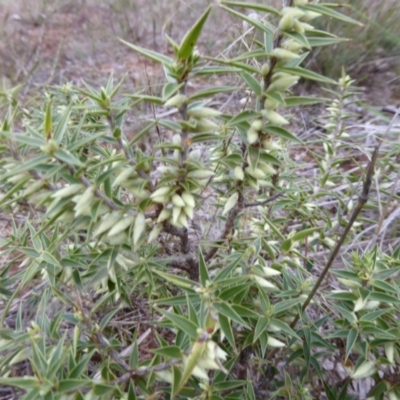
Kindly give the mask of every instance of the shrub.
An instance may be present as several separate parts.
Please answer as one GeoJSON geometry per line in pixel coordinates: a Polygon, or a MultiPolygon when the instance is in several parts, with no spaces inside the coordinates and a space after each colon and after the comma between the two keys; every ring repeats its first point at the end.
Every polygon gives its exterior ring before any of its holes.
{"type": "MultiPolygon", "coordinates": [[[[399,248],[387,254],[375,246],[362,254],[354,252],[341,269],[335,269],[334,290],[320,286],[344,240],[353,240],[371,220],[355,221],[367,201],[379,147],[375,149],[361,189],[358,167],[343,175],[342,150],[354,145],[347,131],[348,107],[354,99],[353,81],[344,73],[337,82],[300,66],[312,48],[341,40],[311,25],[314,19],[323,16],[356,23],[327,4],[294,0],[280,10],[260,4],[225,1],[219,7],[244,22],[247,28],[257,33],[249,50],[233,59],[204,57],[195,47],[213,7],[209,6],[179,43],[167,37],[174,51],[174,58],[125,42],[129,47],[164,67],[166,81],[160,96],[141,93],[118,95],[122,81],[115,86],[112,75],[104,88],[49,87],[39,105],[21,109],[17,100],[17,89],[3,94],[2,159],[1,167],[2,209],[13,216],[12,232],[1,245],[7,258],[2,269],[0,291],[3,307],[0,341],[2,385],[15,387],[19,398],[72,399],[122,398],[271,399],[350,398],[358,379],[370,386],[369,397],[398,396],[395,375],[398,362],[398,290],[399,248]],[[326,102],[328,113],[320,123],[325,135],[322,146],[315,140],[304,140],[294,133],[297,109],[326,102]],[[296,96],[291,89],[299,79],[309,79],[333,86],[332,99],[296,96]],[[125,133],[127,116],[142,102],[151,103],[155,112],[130,139],[125,133]],[[241,87],[216,85],[193,91],[188,84],[193,79],[211,79],[229,74],[241,78],[241,87]],[[210,99],[239,91],[243,110],[237,113],[213,108],[210,99]],[[314,156],[319,166],[311,177],[301,173],[300,151],[314,156]],[[159,105],[171,108],[170,118],[157,115],[159,105]],[[237,10],[238,6],[253,11],[251,18],[237,10]],[[328,252],[332,255],[325,266],[319,259],[328,252]],[[151,145],[138,146],[147,136],[151,145]],[[353,207],[357,189],[361,196],[353,207]]],[[[385,176],[394,174],[395,166],[387,166],[385,176]]]]}

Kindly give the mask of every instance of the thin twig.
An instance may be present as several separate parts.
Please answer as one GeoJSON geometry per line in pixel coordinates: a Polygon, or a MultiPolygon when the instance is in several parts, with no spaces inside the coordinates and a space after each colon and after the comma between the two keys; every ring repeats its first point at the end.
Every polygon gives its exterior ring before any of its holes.
{"type": "Polygon", "coordinates": [[[375,149],[368,167],[363,185],[362,191],[359,197],[358,202],[352,214],[346,227],[334,248],[325,267],[307,298],[303,304],[301,314],[299,314],[295,317],[290,326],[294,328],[301,316],[305,311],[318,290],[322,282],[329,271],[341,247],[349,232],[368,199],[370,188],[372,183],[372,179],[381,143],[379,143],[375,148],[375,149]]]}
{"type": "Polygon", "coordinates": [[[262,206],[267,204],[267,203],[271,202],[279,197],[283,196],[284,194],[284,192],[282,191],[272,196],[265,200],[260,202],[246,203],[244,205],[245,208],[258,206],[262,206]]]}

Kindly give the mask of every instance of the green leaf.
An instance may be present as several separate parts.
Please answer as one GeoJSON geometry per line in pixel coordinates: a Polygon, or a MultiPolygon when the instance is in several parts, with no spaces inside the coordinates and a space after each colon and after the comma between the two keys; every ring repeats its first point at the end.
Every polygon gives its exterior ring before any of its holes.
{"type": "Polygon", "coordinates": [[[388,283],[384,281],[380,280],[373,279],[372,281],[371,279],[371,285],[376,288],[383,290],[385,292],[389,292],[395,294],[399,293],[398,292],[398,290],[388,283]]]}
{"type": "Polygon", "coordinates": [[[400,300],[397,298],[393,296],[384,293],[380,293],[374,292],[370,294],[369,300],[373,300],[383,302],[389,303],[393,303],[398,305],[400,304],[400,300]]]}
{"type": "Polygon", "coordinates": [[[358,330],[355,328],[351,328],[349,332],[347,337],[346,344],[345,358],[346,360],[348,359],[353,348],[357,341],[359,334],[358,330]]]}
{"type": "Polygon", "coordinates": [[[63,114],[56,127],[53,134],[53,137],[59,145],[61,143],[64,137],[64,135],[67,129],[70,116],[72,108],[72,104],[70,104],[67,108],[63,113],[63,114]]]}
{"type": "Polygon", "coordinates": [[[211,281],[210,280],[206,263],[202,252],[200,248],[199,253],[199,273],[201,285],[204,287],[206,286],[207,282],[211,281]]]}
{"type": "Polygon", "coordinates": [[[230,319],[221,313],[220,312],[218,316],[221,329],[221,330],[232,347],[234,350],[236,347],[235,340],[232,328],[230,321],[230,319]]]}
{"type": "Polygon", "coordinates": [[[197,331],[199,327],[194,324],[193,322],[182,316],[177,314],[160,309],[159,311],[166,317],[178,328],[188,335],[191,339],[197,339],[198,334],[197,331]]]}
{"type": "Polygon", "coordinates": [[[168,358],[181,359],[182,357],[182,353],[181,349],[177,346],[170,345],[172,346],[168,346],[160,347],[156,349],[152,349],[151,352],[168,358]]]}
{"type": "Polygon", "coordinates": [[[264,162],[274,164],[272,165],[282,166],[282,162],[281,162],[275,157],[271,154],[267,153],[261,153],[259,156],[260,160],[264,162]]]}
{"type": "Polygon", "coordinates": [[[350,311],[338,305],[334,305],[334,306],[345,319],[352,325],[356,323],[357,321],[357,319],[353,312],[350,311]]]}
{"type": "MultiPolygon", "coordinates": [[[[385,380],[380,380],[379,383],[375,384],[375,386],[373,386],[366,396],[368,398],[380,399],[384,397],[381,396],[387,393],[387,384],[385,380]]],[[[336,400],[336,398],[333,399],[336,400]]]]}
{"type": "Polygon", "coordinates": [[[179,287],[189,289],[193,289],[199,286],[197,282],[181,277],[175,274],[170,274],[153,268],[152,272],[157,275],[179,287]]]}
{"type": "Polygon", "coordinates": [[[247,110],[245,110],[234,116],[228,120],[226,125],[229,126],[236,126],[244,122],[248,123],[248,121],[257,117],[258,115],[255,111],[247,110]]]}
{"type": "MultiPolygon", "coordinates": [[[[368,313],[363,315],[359,320],[361,322],[365,322],[374,321],[376,320],[383,315],[388,313],[392,310],[388,309],[377,309],[379,310],[372,311],[368,313]]],[[[353,301],[357,300],[356,299],[356,296],[354,296],[355,298],[353,301]]]]}
{"type": "Polygon", "coordinates": [[[178,58],[182,60],[187,60],[191,55],[200,35],[204,25],[211,11],[212,7],[211,8],[211,4],[202,15],[193,26],[185,35],[180,44],[178,52],[178,58]]]}
{"type": "Polygon", "coordinates": [[[340,38],[338,38],[334,36],[322,36],[316,35],[316,31],[310,31],[307,35],[307,37],[309,44],[312,48],[314,47],[329,46],[331,45],[340,43],[350,41],[350,39],[340,38]]]}
{"type": "Polygon", "coordinates": [[[92,350],[87,355],[86,353],[74,368],[70,370],[69,375],[69,379],[77,379],[83,374],[86,372],[88,365],[96,350],[92,350]]]}
{"type": "Polygon", "coordinates": [[[288,37],[294,40],[304,46],[305,48],[310,49],[311,46],[310,45],[306,36],[303,34],[295,32],[283,32],[283,35],[288,37]]]}
{"type": "Polygon", "coordinates": [[[267,57],[268,55],[266,51],[262,49],[258,49],[256,50],[252,50],[248,52],[246,52],[230,60],[233,61],[239,61],[251,59],[260,58],[262,57],[263,58],[267,57]]]}
{"type": "Polygon", "coordinates": [[[100,383],[95,383],[93,389],[93,394],[97,395],[98,396],[103,396],[112,391],[115,390],[115,386],[111,385],[108,385],[100,383]]]}
{"type": "Polygon", "coordinates": [[[314,72],[301,67],[285,68],[281,67],[283,68],[276,68],[277,73],[278,72],[282,72],[287,73],[293,75],[297,75],[305,79],[321,82],[328,84],[337,85],[336,81],[314,72]]]}
{"type": "Polygon", "coordinates": [[[3,175],[5,177],[14,176],[23,172],[33,170],[44,163],[49,160],[48,156],[44,155],[40,155],[30,159],[29,161],[25,162],[21,162],[19,163],[20,165],[14,168],[9,172],[8,173],[3,175]]]}
{"type": "Polygon", "coordinates": [[[162,92],[162,97],[164,101],[167,100],[173,95],[178,92],[180,88],[184,85],[184,83],[180,83],[180,84],[168,82],[166,85],[164,85],[162,92]]]}
{"type": "Polygon", "coordinates": [[[300,340],[300,336],[296,334],[296,332],[286,323],[278,319],[276,319],[272,318],[271,320],[270,318],[270,323],[281,329],[281,331],[287,334],[292,337],[296,338],[296,339],[300,340]]]}
{"type": "Polygon", "coordinates": [[[301,106],[319,104],[329,101],[331,100],[327,98],[312,97],[292,96],[290,96],[285,98],[285,102],[286,106],[290,107],[297,106],[301,106]]]}
{"type": "Polygon", "coordinates": [[[217,311],[233,321],[234,321],[247,328],[251,328],[249,326],[242,318],[228,303],[224,302],[220,301],[222,302],[215,303],[214,306],[217,311]]]}
{"type": "Polygon", "coordinates": [[[247,73],[252,73],[259,74],[259,70],[251,65],[242,62],[231,60],[225,60],[227,61],[221,60],[215,60],[221,63],[227,63],[227,64],[238,68],[239,69],[238,73],[245,71],[249,72],[247,73]]]}
{"type": "Polygon", "coordinates": [[[287,130],[279,126],[273,125],[266,125],[263,130],[270,134],[289,140],[302,144],[303,142],[298,138],[287,130]]]}
{"type": "Polygon", "coordinates": [[[238,89],[238,87],[236,86],[217,86],[219,87],[215,87],[202,90],[199,91],[193,95],[189,97],[188,101],[190,102],[196,100],[198,100],[204,98],[213,96],[217,94],[228,92],[232,92],[238,89]]]}
{"type": "Polygon", "coordinates": [[[243,14],[233,10],[223,5],[219,6],[225,10],[234,15],[247,22],[251,25],[263,32],[265,32],[268,34],[274,34],[275,30],[275,29],[271,24],[263,23],[258,22],[251,18],[250,18],[243,14]]]}
{"type": "Polygon", "coordinates": [[[140,103],[138,102],[144,101],[158,105],[162,105],[164,104],[164,100],[162,98],[155,96],[146,95],[136,94],[132,94],[134,95],[129,95],[129,97],[137,101],[134,104],[140,103]]]}
{"type": "Polygon", "coordinates": [[[58,151],[54,153],[54,156],[59,160],[69,165],[81,167],[85,165],[78,159],[78,158],[68,151],[67,150],[59,149],[58,151]]]}
{"type": "Polygon", "coordinates": [[[262,4],[243,2],[226,0],[222,0],[221,3],[230,6],[236,7],[247,8],[255,10],[273,14],[274,15],[279,16],[280,14],[278,10],[272,7],[269,7],[262,4]]]}
{"type": "Polygon", "coordinates": [[[134,145],[133,144],[137,143],[143,136],[147,134],[150,129],[156,124],[155,121],[152,121],[144,127],[141,131],[136,134],[135,135],[129,144],[130,147],[134,145]]]}
{"type": "Polygon", "coordinates": [[[258,319],[260,315],[258,312],[254,311],[250,308],[247,306],[243,306],[239,304],[232,304],[232,309],[235,311],[242,317],[251,319],[258,320],[258,319]]]}
{"type": "Polygon", "coordinates": [[[275,314],[278,314],[294,307],[303,301],[303,299],[299,298],[294,298],[296,299],[292,299],[284,300],[274,305],[274,310],[275,314]]]}
{"type": "Polygon", "coordinates": [[[291,238],[292,241],[299,241],[311,235],[315,232],[319,231],[322,228],[318,227],[313,227],[315,228],[309,228],[296,233],[291,238]]]}
{"type": "Polygon", "coordinates": [[[85,386],[91,387],[91,380],[87,379],[63,379],[58,382],[57,387],[57,392],[62,393],[72,391],[85,386]]]}
{"type": "Polygon", "coordinates": [[[5,378],[0,378],[0,384],[12,386],[21,388],[26,389],[32,389],[40,385],[40,383],[37,378],[25,376],[20,378],[18,377],[11,378],[13,377],[5,378]]]}
{"type": "Polygon", "coordinates": [[[259,96],[261,96],[263,91],[261,86],[257,79],[256,79],[246,71],[244,71],[240,73],[240,74],[242,78],[253,92],[259,96]]]}
{"type": "Polygon", "coordinates": [[[46,143],[45,139],[36,135],[34,137],[25,135],[18,135],[12,134],[8,132],[1,132],[1,135],[11,140],[19,142],[36,148],[40,148],[44,146],[46,143]]]}
{"type": "MultiPolygon", "coordinates": [[[[207,76],[211,75],[220,74],[237,73],[240,72],[240,69],[226,66],[202,66],[198,68],[194,68],[192,71],[192,75],[195,76],[207,76]]],[[[220,61],[217,59],[215,59],[215,61],[220,61]]],[[[207,59],[209,58],[207,57],[203,57],[207,59]]]]}
{"type": "Polygon", "coordinates": [[[136,45],[130,43],[122,39],[119,39],[121,42],[137,52],[150,59],[154,61],[162,64],[166,66],[171,66],[172,62],[174,61],[170,58],[164,55],[151,50],[146,49],[136,45]]]}
{"type": "Polygon", "coordinates": [[[269,323],[269,319],[262,316],[258,320],[255,328],[253,340],[253,344],[257,342],[258,338],[260,337],[263,332],[265,332],[267,327],[269,323]]]}
{"type": "Polygon", "coordinates": [[[345,291],[347,292],[331,293],[329,294],[329,298],[345,301],[356,301],[358,297],[353,293],[349,291],[345,291]]]}
{"type": "Polygon", "coordinates": [[[44,137],[48,140],[52,138],[52,107],[51,109],[52,104],[50,100],[49,100],[46,105],[45,115],[44,128],[44,137]]]}
{"type": "Polygon", "coordinates": [[[234,260],[231,262],[218,273],[214,280],[215,283],[219,282],[223,280],[229,276],[233,270],[235,270],[238,265],[242,259],[243,258],[243,254],[238,254],[240,255],[234,255],[234,260]]]}
{"type": "Polygon", "coordinates": [[[319,13],[325,16],[333,18],[344,22],[353,24],[361,26],[363,26],[363,24],[357,21],[352,18],[338,12],[321,4],[309,4],[299,7],[302,9],[311,11],[319,13]]]}
{"type": "Polygon", "coordinates": [[[288,253],[291,250],[292,246],[292,241],[290,238],[285,240],[282,243],[281,248],[284,253],[288,253]]]}
{"type": "Polygon", "coordinates": [[[304,327],[303,332],[304,336],[303,347],[303,353],[306,366],[303,373],[302,372],[302,376],[307,375],[308,372],[310,367],[310,362],[312,345],[311,340],[311,331],[309,327],[304,327]]]}

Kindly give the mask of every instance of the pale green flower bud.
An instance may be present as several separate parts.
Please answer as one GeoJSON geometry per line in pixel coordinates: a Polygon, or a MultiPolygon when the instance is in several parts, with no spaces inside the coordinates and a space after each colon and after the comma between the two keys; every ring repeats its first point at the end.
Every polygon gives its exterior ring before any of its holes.
{"type": "Polygon", "coordinates": [[[292,15],[288,14],[284,15],[283,15],[279,22],[279,29],[282,31],[287,31],[287,32],[292,30],[294,26],[294,19],[292,15]]]}
{"type": "Polygon", "coordinates": [[[172,212],[172,224],[175,225],[178,221],[181,211],[181,207],[174,206],[172,212]]]}
{"type": "Polygon", "coordinates": [[[148,243],[150,243],[154,241],[159,235],[161,232],[163,228],[163,226],[161,223],[157,223],[159,224],[156,224],[150,233],[148,239],[148,243]]]}
{"type": "Polygon", "coordinates": [[[202,108],[197,108],[191,109],[187,111],[188,115],[197,119],[200,118],[206,118],[219,117],[223,113],[219,111],[209,107],[204,107],[202,108]]]}
{"type": "Polygon", "coordinates": [[[270,65],[268,63],[264,63],[266,64],[263,64],[261,68],[260,73],[262,77],[266,77],[269,74],[270,70],[270,65]]]}
{"type": "Polygon", "coordinates": [[[118,186],[122,184],[127,181],[130,177],[135,176],[137,176],[137,174],[134,168],[134,167],[131,166],[126,168],[117,176],[113,183],[114,186],[118,186]]]}
{"type": "Polygon", "coordinates": [[[182,105],[187,99],[187,98],[185,95],[181,94],[176,94],[176,95],[167,100],[164,105],[166,107],[173,107],[180,108],[182,105]]]}
{"type": "Polygon", "coordinates": [[[391,364],[393,364],[394,358],[394,343],[392,342],[388,342],[384,344],[384,348],[386,356],[386,357],[391,364]]]}
{"type": "Polygon", "coordinates": [[[98,236],[107,231],[113,226],[120,220],[121,216],[120,212],[114,211],[109,214],[104,215],[100,221],[98,226],[94,232],[93,236],[95,237],[98,236]]]}
{"type": "Polygon", "coordinates": [[[315,29],[315,27],[305,22],[301,22],[297,20],[295,20],[294,25],[294,30],[299,33],[305,33],[306,31],[310,31],[315,29]]]}
{"type": "Polygon", "coordinates": [[[172,213],[171,210],[168,209],[164,207],[162,211],[160,213],[157,220],[157,223],[160,223],[170,218],[172,213]]]}
{"type": "Polygon", "coordinates": [[[252,144],[256,143],[259,137],[259,136],[258,132],[251,128],[247,131],[247,137],[249,144],[252,144]]]}
{"type": "Polygon", "coordinates": [[[169,192],[170,194],[171,188],[168,186],[164,186],[155,190],[150,196],[151,199],[156,202],[162,203],[168,201],[169,197],[169,192]],[[160,201],[155,201],[157,200],[162,200],[160,201]]]}
{"type": "Polygon", "coordinates": [[[74,208],[75,212],[75,217],[77,217],[81,215],[90,215],[91,209],[92,206],[95,200],[94,190],[95,190],[93,186],[90,186],[85,190],[83,194],[79,196],[79,199],[76,204],[74,208]]]}
{"type": "Polygon", "coordinates": [[[264,103],[264,108],[267,110],[274,110],[279,106],[279,102],[269,97],[267,97],[264,103]]]}
{"type": "Polygon", "coordinates": [[[187,206],[184,207],[183,210],[189,219],[193,219],[194,215],[194,208],[187,205],[187,206]]]}
{"type": "Polygon", "coordinates": [[[211,177],[215,174],[213,171],[207,170],[194,170],[187,173],[187,177],[190,178],[206,179],[211,177]]]}
{"type": "Polygon", "coordinates": [[[174,134],[172,138],[172,143],[175,145],[180,145],[181,143],[181,138],[180,134],[174,134]]]}
{"type": "Polygon", "coordinates": [[[308,4],[308,0],[293,0],[293,5],[296,6],[303,6],[308,4]]]}
{"type": "Polygon", "coordinates": [[[258,119],[254,121],[253,121],[251,125],[251,129],[253,129],[253,130],[258,132],[259,130],[260,132],[263,126],[263,122],[262,119],[258,119]]]}
{"type": "Polygon", "coordinates": [[[183,202],[184,200],[185,205],[190,206],[188,207],[194,208],[195,206],[195,200],[192,194],[188,192],[183,192],[181,195],[183,202]]]}
{"type": "Polygon", "coordinates": [[[278,125],[284,125],[289,124],[289,121],[287,120],[282,116],[278,113],[272,110],[267,110],[266,112],[266,116],[271,123],[278,125]]]}
{"type": "Polygon", "coordinates": [[[215,123],[207,119],[203,118],[199,119],[198,118],[196,126],[193,130],[193,132],[198,133],[204,133],[213,131],[219,128],[219,126],[215,123]]]}
{"type": "Polygon", "coordinates": [[[296,7],[284,7],[281,11],[282,15],[290,15],[295,19],[302,17],[304,15],[304,11],[303,11],[296,7]]]}
{"type": "Polygon", "coordinates": [[[298,54],[298,53],[303,47],[303,45],[297,41],[292,39],[287,39],[281,44],[282,48],[291,52],[294,53],[298,54]]]}
{"type": "Polygon", "coordinates": [[[139,213],[136,217],[133,232],[133,242],[134,246],[137,244],[143,233],[145,229],[146,225],[145,217],[143,213],[139,213]]]}
{"type": "Polygon", "coordinates": [[[272,92],[277,91],[282,92],[288,89],[293,85],[297,83],[300,77],[295,75],[284,74],[282,75],[281,73],[277,79],[272,81],[271,85],[268,87],[267,92],[272,92]]]}
{"type": "Polygon", "coordinates": [[[47,142],[41,149],[45,154],[49,156],[53,156],[55,152],[56,152],[59,150],[59,146],[57,142],[53,139],[51,139],[47,141],[47,142]]]}
{"type": "Polygon", "coordinates": [[[368,377],[374,374],[376,370],[375,365],[372,361],[365,361],[365,362],[361,364],[355,372],[351,375],[352,379],[363,379],[368,377]]]}
{"type": "Polygon", "coordinates": [[[248,174],[252,177],[256,179],[264,179],[266,174],[260,169],[258,168],[253,169],[249,165],[245,170],[247,174],[248,174]]]}
{"type": "Polygon", "coordinates": [[[129,215],[125,215],[111,228],[107,235],[109,237],[115,236],[120,233],[122,232],[131,225],[134,221],[134,217],[129,215]]]}
{"type": "Polygon", "coordinates": [[[235,167],[234,171],[234,175],[237,180],[243,181],[244,179],[244,173],[243,169],[239,166],[235,167]]]}
{"type": "Polygon", "coordinates": [[[261,287],[269,289],[277,289],[277,287],[273,284],[264,278],[261,277],[257,275],[251,275],[252,279],[261,287]]]}
{"type": "Polygon", "coordinates": [[[177,194],[174,194],[172,197],[172,202],[174,205],[174,206],[182,208],[186,206],[186,204],[182,198],[182,197],[177,194]]]}
{"type": "Polygon", "coordinates": [[[235,192],[234,194],[230,196],[225,205],[224,208],[222,215],[226,215],[230,210],[234,208],[234,207],[237,203],[239,196],[238,192],[235,192]]]}
{"type": "Polygon", "coordinates": [[[316,12],[310,11],[306,11],[302,17],[300,19],[303,21],[307,22],[317,18],[321,17],[321,14],[316,12]]]}
{"type": "Polygon", "coordinates": [[[268,336],[268,338],[267,342],[268,346],[275,348],[277,348],[286,346],[287,345],[283,342],[277,339],[270,336],[268,336]]]}
{"type": "Polygon", "coordinates": [[[270,277],[280,275],[281,273],[281,272],[273,268],[269,267],[263,267],[263,270],[266,277],[270,277]]]}
{"type": "Polygon", "coordinates": [[[277,143],[270,139],[263,139],[261,142],[263,148],[267,150],[282,150],[282,146],[281,146],[277,143]]]}
{"type": "Polygon", "coordinates": [[[186,214],[183,209],[180,213],[180,214],[178,218],[178,223],[183,226],[183,227],[188,228],[188,224],[186,216],[186,214]]]}
{"type": "Polygon", "coordinates": [[[293,52],[282,48],[276,48],[272,50],[271,55],[277,58],[278,60],[286,62],[286,61],[290,61],[298,58],[299,56],[299,54],[293,52]]]}

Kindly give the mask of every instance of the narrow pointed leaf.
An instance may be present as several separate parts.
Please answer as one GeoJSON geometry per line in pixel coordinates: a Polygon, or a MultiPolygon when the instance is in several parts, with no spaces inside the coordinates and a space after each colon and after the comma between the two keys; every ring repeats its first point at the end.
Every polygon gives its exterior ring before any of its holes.
{"type": "Polygon", "coordinates": [[[173,60],[170,58],[164,55],[151,50],[146,49],[139,46],[137,46],[126,41],[122,39],[119,39],[122,43],[126,45],[142,55],[156,62],[160,63],[164,65],[169,66],[172,64],[173,60]]]}
{"type": "Polygon", "coordinates": [[[186,34],[182,40],[179,47],[178,53],[178,57],[182,60],[187,60],[191,55],[200,35],[204,25],[210,13],[212,7],[210,5],[207,9],[197,21],[194,25],[186,34]]]}
{"type": "Polygon", "coordinates": [[[321,82],[329,84],[337,85],[337,82],[332,79],[328,78],[324,76],[309,70],[299,67],[294,67],[292,68],[277,68],[276,71],[278,72],[282,72],[294,75],[297,75],[305,79],[321,82]]]}

